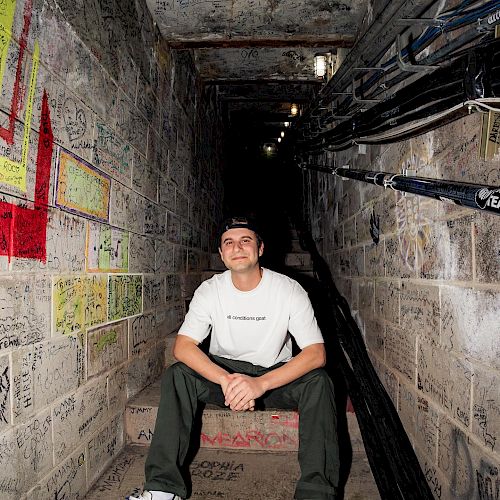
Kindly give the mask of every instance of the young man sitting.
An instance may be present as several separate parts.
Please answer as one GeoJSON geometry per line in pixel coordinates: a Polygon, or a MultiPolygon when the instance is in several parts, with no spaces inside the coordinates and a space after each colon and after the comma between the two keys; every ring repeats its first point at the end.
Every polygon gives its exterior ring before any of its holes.
{"type": "Polygon", "coordinates": [[[259,259],[263,255],[264,245],[252,220],[236,216],[225,221],[220,232],[220,255],[228,270],[203,282],[196,291],[175,342],[173,353],[178,362],[167,369],[162,379],[161,396],[154,434],[145,467],[146,477],[145,490],[140,497],[129,497],[130,500],[179,500],[187,496],[187,488],[180,470],[188,451],[194,419],[199,402],[224,405],[235,411],[254,410],[257,401],[260,407],[299,409],[299,461],[301,473],[295,492],[295,499],[335,500],[339,466],[334,396],[332,382],[322,368],[326,362],[324,344],[309,298],[303,288],[293,279],[260,266],[259,259]],[[208,357],[198,346],[211,333],[208,357]],[[292,358],[291,334],[301,351],[292,358]]]}

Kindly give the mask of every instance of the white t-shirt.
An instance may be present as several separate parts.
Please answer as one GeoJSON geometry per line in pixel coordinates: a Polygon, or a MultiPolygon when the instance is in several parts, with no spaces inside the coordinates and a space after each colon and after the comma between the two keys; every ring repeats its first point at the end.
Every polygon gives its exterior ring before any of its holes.
{"type": "Polygon", "coordinates": [[[291,334],[301,349],[312,344],[325,342],[318,327],[310,301],[306,292],[296,281],[284,275],[264,268],[262,278],[256,289],[249,291],[240,291],[233,284],[230,271],[216,275],[202,283],[195,292],[187,314],[179,332],[200,342],[206,338],[211,330],[210,353],[219,356],[235,360],[246,361],[258,366],[269,367],[279,362],[286,362],[292,358],[291,334]]]}

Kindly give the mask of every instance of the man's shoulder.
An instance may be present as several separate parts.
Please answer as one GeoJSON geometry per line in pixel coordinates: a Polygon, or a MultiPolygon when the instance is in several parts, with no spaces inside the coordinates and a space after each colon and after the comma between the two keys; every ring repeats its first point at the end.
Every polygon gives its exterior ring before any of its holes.
{"type": "Polygon", "coordinates": [[[208,290],[214,287],[216,287],[223,283],[225,283],[227,279],[227,274],[231,271],[223,271],[225,272],[215,274],[211,277],[205,280],[200,284],[198,288],[200,289],[204,289],[208,290]]]}
{"type": "Polygon", "coordinates": [[[296,280],[284,274],[266,268],[266,272],[268,272],[273,283],[289,287],[294,288],[300,285],[296,280]]]}

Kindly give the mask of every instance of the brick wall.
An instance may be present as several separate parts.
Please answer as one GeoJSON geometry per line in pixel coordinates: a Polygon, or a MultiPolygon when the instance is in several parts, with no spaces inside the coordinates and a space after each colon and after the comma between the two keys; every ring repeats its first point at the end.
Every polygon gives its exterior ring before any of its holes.
{"type": "Polygon", "coordinates": [[[184,313],[184,299],[199,282],[209,257],[209,245],[220,210],[222,193],[219,167],[220,133],[216,95],[202,89],[189,52],[171,53],[160,40],[143,0],[71,1],[11,0],[0,5],[0,84],[0,497],[5,498],[83,498],[86,490],[123,446],[123,411],[126,400],[158,376],[163,364],[165,338],[180,322],[184,313]]]}
{"type": "MultiPolygon", "coordinates": [[[[307,206],[313,234],[341,292],[350,303],[351,311],[360,326],[373,363],[400,415],[436,499],[494,499],[499,492],[500,438],[500,217],[412,195],[405,195],[364,183],[312,172],[306,175],[307,206]]],[[[500,185],[500,164],[498,160],[486,162],[479,159],[480,116],[475,114],[418,138],[385,146],[373,146],[362,156],[357,148],[336,154],[326,153],[314,161],[340,166],[348,164],[353,168],[400,173],[403,167],[417,170],[417,176],[500,185]]]]}

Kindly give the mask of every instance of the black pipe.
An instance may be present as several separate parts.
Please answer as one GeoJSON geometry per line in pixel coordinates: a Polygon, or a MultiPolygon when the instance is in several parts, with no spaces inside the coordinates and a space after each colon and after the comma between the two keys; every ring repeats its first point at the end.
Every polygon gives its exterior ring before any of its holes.
{"type": "Polygon", "coordinates": [[[452,202],[459,205],[500,215],[500,187],[491,186],[446,180],[440,180],[422,177],[414,177],[386,172],[378,172],[352,169],[344,167],[334,168],[322,165],[306,165],[302,168],[335,174],[341,177],[353,179],[395,190],[424,196],[447,202],[452,202]]]}

